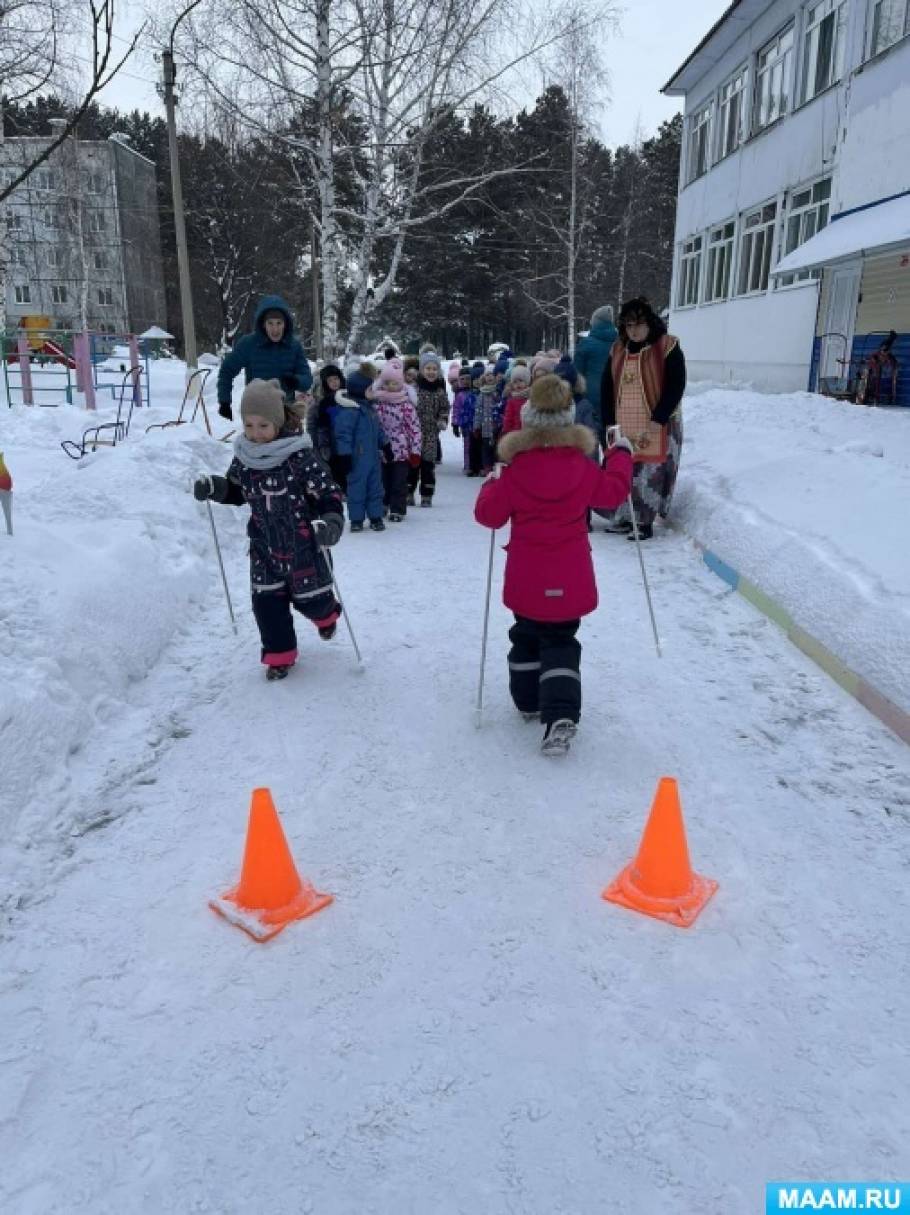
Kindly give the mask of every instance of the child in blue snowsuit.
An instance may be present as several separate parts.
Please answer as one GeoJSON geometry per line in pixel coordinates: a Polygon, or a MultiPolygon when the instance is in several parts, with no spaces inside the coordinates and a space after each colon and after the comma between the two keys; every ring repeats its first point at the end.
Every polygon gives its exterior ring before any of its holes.
{"type": "Polygon", "coordinates": [[[332,422],[338,469],[346,476],[348,512],[351,532],[362,532],[365,518],[369,518],[371,531],[384,531],[383,481],[381,467],[381,455],[388,442],[374,405],[366,396],[378,373],[373,364],[363,363],[349,368],[346,377],[347,391],[340,390],[335,393],[336,411],[332,422]]]}

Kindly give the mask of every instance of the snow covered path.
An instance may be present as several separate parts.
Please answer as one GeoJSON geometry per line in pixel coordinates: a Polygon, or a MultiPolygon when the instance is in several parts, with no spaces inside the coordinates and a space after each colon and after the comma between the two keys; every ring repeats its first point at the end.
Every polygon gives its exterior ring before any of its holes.
{"type": "Polygon", "coordinates": [[[766,1179],[910,1176],[910,1036],[907,1032],[910,802],[908,751],[709,573],[681,534],[663,534],[646,551],[666,658],[655,659],[633,545],[594,535],[603,609],[582,626],[585,717],[570,758],[546,762],[536,753],[539,731],[513,714],[504,684],[506,610],[493,608],[485,729],[472,728],[487,537],[469,518],[476,485],[457,474],[454,442],[441,469],[438,504],[382,535],[345,536],[337,564],[369,670],[358,676],[346,634],[328,646],[301,630],[302,664],[283,685],[265,685],[246,596],[246,559],[230,528],[229,576],[240,611],[240,641],[233,640],[213,570],[211,595],[105,735],[68,763],[86,810],[79,835],[42,892],[10,916],[0,946],[0,1210],[17,1214],[131,1212],[550,1215],[608,1210],[749,1215],[761,1209],[766,1179]],[[211,914],[205,902],[236,879],[252,787],[270,786],[301,871],[337,902],[261,947],[211,914]],[[601,902],[600,891],[634,852],[658,777],[679,778],[694,865],[721,886],[694,929],[684,932],[601,902]]]}

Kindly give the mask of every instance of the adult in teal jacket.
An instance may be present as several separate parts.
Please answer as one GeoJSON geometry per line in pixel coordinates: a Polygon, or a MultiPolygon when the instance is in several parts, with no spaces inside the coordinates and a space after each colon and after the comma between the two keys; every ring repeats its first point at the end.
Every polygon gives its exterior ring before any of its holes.
{"type": "Polygon", "coordinates": [[[618,332],[613,322],[613,307],[606,305],[595,310],[592,316],[589,333],[577,343],[573,362],[577,371],[583,375],[587,384],[587,397],[594,409],[594,419],[602,444],[604,440],[601,401],[601,384],[604,371],[609,362],[611,350],[618,337],[618,332]]]}
{"type": "Polygon", "coordinates": [[[288,306],[279,295],[264,296],[255,313],[253,331],[239,339],[232,350],[222,361],[218,376],[217,391],[220,415],[228,419],[232,418],[231,398],[233,381],[242,369],[245,374],[245,381],[278,379],[285,391],[286,397],[293,398],[295,392],[308,392],[313,382],[311,370],[300,341],[294,337],[293,320],[288,306]]]}

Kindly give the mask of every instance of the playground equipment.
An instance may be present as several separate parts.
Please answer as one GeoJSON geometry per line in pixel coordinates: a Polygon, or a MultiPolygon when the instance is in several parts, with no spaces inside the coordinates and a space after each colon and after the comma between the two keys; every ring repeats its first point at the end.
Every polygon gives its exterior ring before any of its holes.
{"type": "Polygon", "coordinates": [[[128,436],[134,408],[138,401],[141,405],[141,379],[143,372],[140,367],[135,366],[126,371],[121,384],[116,420],[87,428],[84,432],[80,442],[66,440],[61,442],[61,446],[68,456],[76,460],[80,459],[90,452],[95,452],[99,446],[109,446],[114,447],[128,436]],[[128,400],[128,408],[124,419],[124,407],[128,385],[130,389],[128,400]],[[100,437],[103,431],[106,437],[100,437]]]}
{"type": "Polygon", "coordinates": [[[38,327],[37,322],[48,318],[29,317],[30,326],[0,332],[0,351],[8,403],[53,406],[65,402],[72,405],[76,391],[83,394],[86,408],[95,410],[97,391],[109,391],[115,401],[127,368],[143,367],[145,374],[142,388],[145,404],[150,405],[148,356],[141,355],[136,335],[100,334],[38,327]],[[118,342],[125,348],[122,354],[117,353],[118,342]]]}
{"type": "Polygon", "coordinates": [[[824,357],[825,343],[833,344],[830,350],[841,349],[842,355],[833,359],[842,370],[839,376],[819,376],[818,391],[823,395],[860,404],[897,404],[899,365],[892,348],[897,338],[896,331],[869,333],[855,340],[850,351],[847,337],[843,333],[830,332],[820,335],[820,364],[824,357]]]}
{"type": "Polygon", "coordinates": [[[146,427],[146,433],[156,429],[161,429],[178,426],[195,421],[197,414],[201,410],[208,434],[212,437],[212,431],[204,398],[204,389],[212,369],[207,367],[198,369],[188,379],[178,415],[176,419],[146,427]],[[195,398],[192,414],[188,419],[183,416],[189,400],[194,392],[195,398]]]}

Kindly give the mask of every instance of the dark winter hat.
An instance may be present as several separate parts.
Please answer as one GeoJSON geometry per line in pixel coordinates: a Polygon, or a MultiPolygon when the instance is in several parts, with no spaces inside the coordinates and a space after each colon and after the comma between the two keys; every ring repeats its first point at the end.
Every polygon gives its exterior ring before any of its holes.
{"type": "Polygon", "coordinates": [[[419,357],[419,368],[421,372],[430,364],[434,364],[441,369],[441,357],[436,351],[431,349],[422,351],[419,357]]]}
{"type": "Polygon", "coordinates": [[[476,362],[469,367],[469,372],[472,382],[478,380],[484,375],[485,369],[485,365],[480,362],[476,362]]]}
{"type": "Polygon", "coordinates": [[[339,366],[332,364],[327,364],[321,368],[319,373],[323,386],[327,386],[327,379],[334,376],[340,379],[344,385],[345,378],[339,366]]]}
{"type": "Polygon", "coordinates": [[[266,380],[254,379],[245,387],[241,400],[240,413],[243,420],[255,415],[268,420],[280,431],[285,422],[285,412],[284,393],[278,380],[274,379],[266,380]]]}
{"type": "Polygon", "coordinates": [[[495,375],[505,375],[508,370],[511,357],[509,351],[503,351],[496,360],[494,366],[495,375]]]}
{"type": "Polygon", "coordinates": [[[578,379],[578,373],[574,364],[568,355],[563,355],[554,369],[554,374],[566,381],[570,386],[574,388],[578,379]]]}
{"type": "Polygon", "coordinates": [[[644,322],[649,325],[649,336],[652,340],[666,333],[666,327],[653,309],[647,297],[640,296],[626,301],[622,306],[619,317],[619,324],[621,328],[629,323],[644,322]]]}
{"type": "Polygon", "coordinates": [[[532,384],[528,400],[521,409],[522,427],[561,427],[573,424],[575,417],[575,408],[570,389],[566,381],[553,374],[546,374],[532,384]]]}
{"type": "Polygon", "coordinates": [[[378,374],[376,367],[371,362],[354,362],[347,366],[345,376],[347,394],[352,398],[361,399],[366,399],[367,390],[371,387],[378,374]]]}
{"type": "Polygon", "coordinates": [[[418,370],[420,366],[420,362],[418,356],[412,355],[404,356],[403,363],[404,371],[406,372],[410,370],[418,370]]]}

